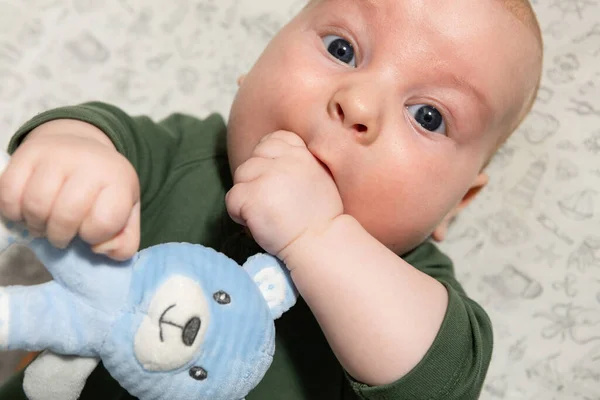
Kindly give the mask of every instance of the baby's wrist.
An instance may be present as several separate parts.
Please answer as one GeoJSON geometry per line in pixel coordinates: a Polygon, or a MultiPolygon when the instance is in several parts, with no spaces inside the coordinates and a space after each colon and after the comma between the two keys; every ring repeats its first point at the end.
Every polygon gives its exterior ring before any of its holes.
{"type": "Polygon", "coordinates": [[[100,129],[93,125],[83,121],[71,119],[57,119],[42,124],[35,128],[26,136],[25,140],[30,140],[37,137],[58,136],[58,135],[63,136],[70,135],[84,138],[97,140],[99,143],[115,149],[115,147],[109,137],[100,129]]]}
{"type": "Polygon", "coordinates": [[[307,230],[287,246],[277,255],[286,265],[290,271],[299,268],[304,268],[305,265],[310,265],[314,264],[313,260],[321,258],[320,254],[326,257],[333,241],[337,241],[344,240],[344,233],[351,229],[351,225],[359,224],[354,218],[346,214],[341,214],[330,221],[319,229],[307,230]]]}

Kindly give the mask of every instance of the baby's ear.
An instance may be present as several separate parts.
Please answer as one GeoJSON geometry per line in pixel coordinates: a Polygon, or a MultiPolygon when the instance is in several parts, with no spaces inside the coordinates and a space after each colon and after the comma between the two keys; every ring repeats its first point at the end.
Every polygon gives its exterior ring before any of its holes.
{"type": "Polygon", "coordinates": [[[449,212],[435,229],[431,236],[435,241],[440,242],[444,240],[448,230],[449,226],[456,216],[473,201],[483,188],[487,185],[489,178],[485,172],[481,172],[475,179],[467,192],[456,206],[449,212]]]}
{"type": "Polygon", "coordinates": [[[254,281],[260,290],[271,311],[273,319],[277,319],[285,312],[295,304],[298,294],[287,267],[280,260],[273,256],[268,254],[258,254],[251,257],[244,263],[243,267],[254,281]]]}

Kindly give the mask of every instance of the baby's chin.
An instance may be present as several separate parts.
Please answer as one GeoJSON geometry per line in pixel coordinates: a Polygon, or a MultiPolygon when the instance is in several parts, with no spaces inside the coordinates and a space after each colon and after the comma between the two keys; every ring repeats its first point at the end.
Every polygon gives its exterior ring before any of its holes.
{"type": "Polygon", "coordinates": [[[387,240],[385,238],[377,237],[377,235],[372,235],[389,249],[396,254],[401,256],[413,250],[420,245],[426,241],[430,238],[433,231],[433,228],[424,232],[413,232],[409,234],[408,231],[401,236],[399,235],[393,239],[387,240]]]}

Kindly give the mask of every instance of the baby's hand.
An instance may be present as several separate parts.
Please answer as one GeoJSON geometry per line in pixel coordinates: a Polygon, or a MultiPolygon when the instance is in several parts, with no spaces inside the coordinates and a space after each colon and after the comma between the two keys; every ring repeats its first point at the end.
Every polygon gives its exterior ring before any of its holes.
{"type": "Polygon", "coordinates": [[[34,235],[46,236],[53,245],[63,249],[77,235],[93,246],[94,251],[105,254],[116,259],[128,259],[138,250],[140,230],[139,182],[134,168],[114,147],[108,138],[99,130],[91,125],[79,121],[57,120],[40,126],[33,131],[15,152],[0,179],[0,212],[9,219],[23,221],[34,235]]]}
{"type": "Polygon", "coordinates": [[[226,200],[228,212],[235,221],[248,227],[257,243],[268,252],[281,258],[287,247],[302,236],[316,234],[327,228],[330,222],[343,213],[342,201],[334,181],[326,168],[310,153],[302,139],[294,133],[285,131],[277,131],[263,138],[247,161],[237,168],[234,174],[234,187],[227,193],[226,200]]]}

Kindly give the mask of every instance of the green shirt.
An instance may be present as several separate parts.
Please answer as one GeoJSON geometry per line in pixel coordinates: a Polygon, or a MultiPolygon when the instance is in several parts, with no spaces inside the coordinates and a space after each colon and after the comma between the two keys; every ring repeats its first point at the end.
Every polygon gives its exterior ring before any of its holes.
{"type": "MultiPolygon", "coordinates": [[[[54,119],[69,118],[88,122],[103,130],[122,154],[132,163],[139,175],[142,201],[141,249],[158,243],[182,241],[206,245],[221,251],[240,262],[261,249],[228,217],[223,199],[232,184],[226,153],[226,128],[221,116],[212,115],[204,120],[181,114],[174,114],[157,123],[144,116],[132,117],[113,106],[101,103],[89,103],[79,106],[61,108],[42,113],[25,124],[10,141],[9,151],[14,151],[26,134],[38,125],[54,119]]],[[[403,378],[389,385],[372,387],[355,381],[346,374],[329,347],[323,334],[306,304],[302,299],[276,322],[277,337],[274,361],[261,383],[247,396],[247,400],[283,399],[288,400],[338,400],[367,399],[371,400],[422,399],[434,400],[475,399],[479,396],[492,353],[492,332],[490,320],[482,308],[467,296],[455,278],[451,261],[430,242],[426,242],[402,257],[410,264],[441,282],[449,292],[449,303],[445,318],[434,343],[420,363],[403,378]]],[[[89,379],[80,399],[126,400],[131,398],[108,374],[100,364],[89,379]]],[[[22,374],[18,374],[0,390],[0,399],[25,399],[21,388],[22,374]]]]}

